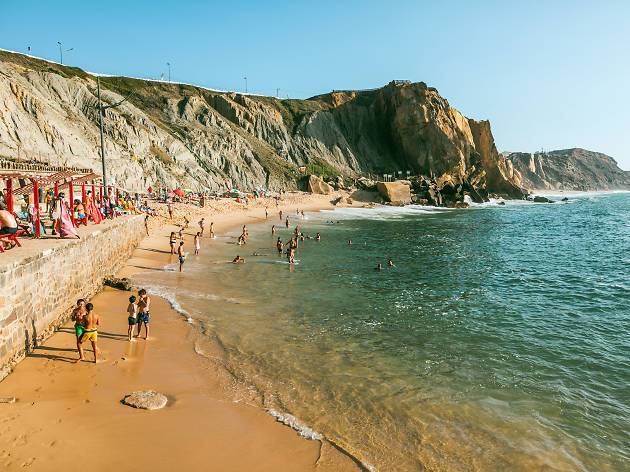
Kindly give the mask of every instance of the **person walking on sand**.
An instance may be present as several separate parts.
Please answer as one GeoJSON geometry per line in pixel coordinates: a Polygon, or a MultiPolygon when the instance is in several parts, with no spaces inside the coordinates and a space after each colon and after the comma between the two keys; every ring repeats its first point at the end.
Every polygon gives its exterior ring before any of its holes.
{"type": "Polygon", "coordinates": [[[173,209],[172,202],[169,201],[167,204],[167,207],[169,215],[169,219],[173,220],[173,209]]]}
{"type": "Polygon", "coordinates": [[[186,256],[184,252],[184,242],[180,240],[180,244],[178,248],[177,253],[179,261],[179,272],[183,272],[183,265],[185,261],[186,256]]]}
{"type": "Polygon", "coordinates": [[[127,309],[128,319],[128,341],[131,342],[132,340],[132,336],[134,328],[137,322],[138,312],[138,306],[136,303],[136,297],[132,295],[129,299],[129,304],[127,309]]]}
{"type": "Polygon", "coordinates": [[[204,218],[202,218],[198,223],[200,227],[200,237],[203,237],[205,226],[204,218]]]}
{"type": "Polygon", "coordinates": [[[147,236],[149,236],[149,230],[148,226],[149,214],[146,214],[144,220],[144,225],[147,236]]]}
{"type": "Polygon", "coordinates": [[[138,298],[139,296],[137,307],[138,311],[137,322],[137,333],[134,337],[139,337],[141,332],[141,327],[144,323],[145,331],[145,339],[148,339],[149,335],[150,309],[150,298],[145,289],[141,289],[138,293],[138,298]]]}
{"type": "Polygon", "coordinates": [[[269,208],[265,207],[265,219],[268,219],[268,209],[269,208]]]}
{"type": "Polygon", "coordinates": [[[93,303],[87,303],[85,307],[86,311],[85,320],[85,328],[83,333],[80,338],[79,351],[80,357],[79,361],[85,360],[82,345],[84,341],[90,341],[94,354],[94,363],[96,363],[98,358],[98,353],[99,351],[97,346],[98,334],[98,329],[100,318],[93,310],[93,303]]]}
{"type": "Polygon", "coordinates": [[[283,217],[283,212],[281,209],[279,212],[279,218],[282,223],[283,217]]]}
{"type": "Polygon", "coordinates": [[[177,240],[176,237],[175,232],[171,232],[170,238],[170,242],[171,254],[174,254],[175,252],[175,245],[177,240]]]}
{"type": "Polygon", "coordinates": [[[287,215],[285,222],[285,227],[288,229],[290,225],[289,219],[287,215]]]}
{"type": "Polygon", "coordinates": [[[214,237],[214,232],[213,227],[214,223],[212,222],[211,221],[209,230],[210,232],[210,238],[213,239],[214,237]]]}
{"type": "Polygon", "coordinates": [[[186,216],[184,216],[184,222],[183,229],[187,229],[189,225],[190,222],[186,216]]]}
{"type": "Polygon", "coordinates": [[[201,233],[199,232],[198,231],[194,238],[194,243],[195,249],[194,253],[195,255],[199,255],[200,247],[200,241],[201,233]]]}
{"type": "Polygon", "coordinates": [[[84,331],[84,319],[87,312],[85,307],[86,303],[84,299],[78,299],[75,307],[72,311],[71,316],[71,320],[75,322],[74,326],[75,332],[77,349],[81,357],[80,339],[84,331]]]}

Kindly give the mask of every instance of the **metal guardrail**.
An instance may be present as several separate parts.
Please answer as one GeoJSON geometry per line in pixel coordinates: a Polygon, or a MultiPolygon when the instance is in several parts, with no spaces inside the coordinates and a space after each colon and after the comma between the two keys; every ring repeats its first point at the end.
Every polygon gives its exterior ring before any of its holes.
{"type": "Polygon", "coordinates": [[[53,166],[43,163],[31,163],[1,159],[0,162],[0,170],[11,170],[27,172],[48,172],[53,173],[66,171],[70,170],[85,174],[93,172],[93,169],[61,166],[53,166]]]}

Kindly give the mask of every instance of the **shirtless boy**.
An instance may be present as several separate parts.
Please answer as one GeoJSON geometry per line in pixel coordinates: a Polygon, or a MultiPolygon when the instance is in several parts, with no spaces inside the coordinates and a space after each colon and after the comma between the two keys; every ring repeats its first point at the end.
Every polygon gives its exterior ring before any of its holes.
{"type": "Polygon", "coordinates": [[[137,318],[137,333],[134,337],[139,337],[141,332],[141,327],[144,323],[145,331],[145,339],[148,339],[149,332],[150,312],[150,298],[145,289],[138,290],[138,298],[137,309],[138,313],[137,318]]]}
{"type": "Polygon", "coordinates": [[[79,350],[80,358],[79,360],[85,360],[83,352],[82,343],[86,341],[90,341],[94,354],[94,363],[97,363],[98,351],[97,344],[98,334],[97,330],[99,325],[100,318],[93,310],[93,304],[88,302],[85,306],[86,314],[84,319],[85,329],[80,338],[79,350]]]}
{"type": "Polygon", "coordinates": [[[184,242],[180,240],[180,244],[177,250],[177,253],[179,261],[179,272],[183,272],[183,266],[186,257],[184,251],[184,242]]]}
{"type": "Polygon", "coordinates": [[[86,303],[84,299],[78,299],[75,307],[72,311],[71,316],[71,320],[75,322],[74,328],[75,328],[76,343],[79,354],[81,359],[82,359],[80,343],[80,338],[84,331],[84,319],[87,312],[85,308],[86,303]]]}

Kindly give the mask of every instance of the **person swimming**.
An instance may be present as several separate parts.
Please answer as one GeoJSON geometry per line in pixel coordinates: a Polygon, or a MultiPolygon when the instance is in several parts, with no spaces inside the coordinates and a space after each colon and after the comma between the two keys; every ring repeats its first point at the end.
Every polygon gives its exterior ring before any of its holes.
{"type": "Polygon", "coordinates": [[[378,263],[375,269],[377,271],[382,271],[382,264],[380,263],[378,263]]]}
{"type": "Polygon", "coordinates": [[[395,267],[395,266],[392,260],[390,259],[389,258],[387,265],[390,267],[395,267]]]}
{"type": "Polygon", "coordinates": [[[315,239],[317,240],[315,241],[319,241],[321,240],[321,236],[319,232],[316,235],[315,239]]]}
{"type": "Polygon", "coordinates": [[[245,259],[240,257],[240,255],[237,255],[232,261],[233,264],[245,263],[245,259]]]}

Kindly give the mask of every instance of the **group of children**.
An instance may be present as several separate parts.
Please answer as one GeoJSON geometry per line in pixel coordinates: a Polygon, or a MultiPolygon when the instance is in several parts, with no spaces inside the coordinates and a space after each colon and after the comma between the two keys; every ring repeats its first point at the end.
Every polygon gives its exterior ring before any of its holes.
{"type": "MultiPolygon", "coordinates": [[[[85,299],[79,299],[75,307],[72,312],[71,318],[74,323],[77,349],[79,354],[79,361],[85,360],[83,348],[83,343],[87,341],[91,343],[94,354],[94,363],[97,363],[99,351],[98,346],[98,328],[100,324],[100,316],[94,312],[94,307],[92,303],[87,303],[85,299]]],[[[128,339],[130,342],[135,338],[140,337],[142,325],[145,327],[145,340],[149,338],[150,306],[150,298],[145,289],[138,290],[138,297],[134,296],[129,297],[129,304],[127,308],[128,322],[128,339]],[[133,336],[134,326],[137,326],[137,333],[133,336]]]]}

